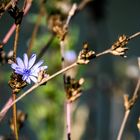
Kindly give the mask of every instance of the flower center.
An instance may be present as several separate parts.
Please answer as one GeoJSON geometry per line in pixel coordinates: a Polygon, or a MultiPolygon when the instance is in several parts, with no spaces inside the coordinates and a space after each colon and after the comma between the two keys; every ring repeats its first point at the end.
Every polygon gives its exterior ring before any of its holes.
{"type": "Polygon", "coordinates": [[[29,76],[31,72],[31,70],[29,69],[24,69],[24,74],[27,76],[29,76]]]}

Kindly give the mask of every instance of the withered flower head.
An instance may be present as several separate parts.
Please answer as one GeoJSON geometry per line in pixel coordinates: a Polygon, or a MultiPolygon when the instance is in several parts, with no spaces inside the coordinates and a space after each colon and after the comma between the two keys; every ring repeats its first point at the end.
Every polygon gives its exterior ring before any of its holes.
{"type": "Polygon", "coordinates": [[[27,85],[27,83],[26,82],[22,80],[22,76],[18,74],[14,73],[12,73],[11,77],[8,83],[9,85],[12,89],[14,93],[17,93],[27,85]]]}
{"type": "Polygon", "coordinates": [[[91,59],[95,58],[96,56],[94,51],[89,51],[88,46],[88,44],[84,44],[83,48],[80,52],[78,57],[77,64],[85,64],[89,63],[91,59]]]}
{"type": "Polygon", "coordinates": [[[66,82],[67,80],[66,85],[66,87],[65,87],[67,95],[67,99],[69,102],[73,102],[74,101],[80,97],[82,91],[81,87],[84,82],[84,79],[82,78],[81,77],[78,81],[74,79],[69,76],[67,76],[66,82]]]}
{"type": "Polygon", "coordinates": [[[118,40],[112,45],[110,49],[110,53],[114,55],[126,57],[125,54],[128,49],[126,46],[128,43],[128,39],[125,35],[121,35],[123,36],[120,36],[118,40]]]}
{"type": "Polygon", "coordinates": [[[63,40],[65,37],[67,33],[67,27],[64,26],[64,22],[61,17],[60,15],[52,15],[49,19],[49,27],[57,36],[58,38],[59,36],[60,40],[63,40]]]}

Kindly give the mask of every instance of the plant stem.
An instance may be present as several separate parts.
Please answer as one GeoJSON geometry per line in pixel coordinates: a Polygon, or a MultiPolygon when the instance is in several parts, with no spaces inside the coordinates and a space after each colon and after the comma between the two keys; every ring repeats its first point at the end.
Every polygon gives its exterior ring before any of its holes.
{"type": "MultiPolygon", "coordinates": [[[[13,104],[13,119],[14,131],[15,139],[18,140],[19,138],[18,139],[18,134],[17,121],[17,111],[16,104],[17,103],[13,104]]],[[[17,94],[13,93],[12,94],[13,101],[17,100],[16,99],[16,95],[17,94]]]]}
{"type": "Polygon", "coordinates": [[[136,90],[134,90],[132,98],[128,101],[128,104],[130,104],[129,101],[132,100],[133,100],[133,103],[129,109],[126,109],[124,117],[119,131],[117,138],[117,140],[121,140],[124,129],[129,116],[130,112],[132,108],[135,104],[138,98],[138,92],[140,85],[140,80],[139,78],[135,89],[136,90]]]}
{"type": "MultiPolygon", "coordinates": [[[[18,43],[19,37],[20,28],[20,24],[17,24],[16,26],[16,30],[14,42],[13,55],[13,60],[15,63],[16,59],[16,56],[18,43]]],[[[17,120],[17,111],[16,107],[17,109],[16,104],[17,103],[13,104],[13,119],[14,131],[15,139],[18,140],[18,135],[17,120]]],[[[16,95],[13,91],[12,94],[13,101],[17,100],[16,99],[16,95]]]]}
{"type": "Polygon", "coordinates": [[[138,96],[138,92],[140,85],[140,77],[139,79],[136,86],[135,90],[133,94],[133,98],[136,98],[134,97],[138,96]]]}
{"type": "MultiPolygon", "coordinates": [[[[66,119],[67,133],[67,139],[70,140],[71,140],[71,124],[70,126],[71,120],[71,110],[70,106],[71,104],[68,100],[67,98],[66,101],[67,99],[66,104],[66,119]]],[[[73,4],[68,14],[66,21],[64,25],[64,28],[68,28],[70,21],[72,17],[75,13],[77,8],[77,4],[73,4]]],[[[60,41],[60,47],[61,55],[62,65],[62,69],[66,68],[65,67],[65,56],[64,58],[65,54],[64,56],[65,52],[65,37],[61,40],[60,41]]],[[[68,93],[67,94],[66,83],[67,85],[66,80],[66,74],[64,73],[63,75],[64,89],[65,87],[66,97],[68,93]]]]}
{"type": "Polygon", "coordinates": [[[121,140],[124,129],[129,115],[130,114],[130,110],[127,110],[125,113],[121,126],[121,127],[118,134],[117,139],[117,140],[121,140]]]}
{"type": "Polygon", "coordinates": [[[96,57],[99,57],[106,54],[110,53],[110,49],[108,49],[102,52],[97,54],[96,57]]]}
{"type": "Polygon", "coordinates": [[[44,0],[42,0],[40,6],[40,10],[35,24],[31,37],[29,44],[29,46],[27,52],[28,56],[30,56],[31,50],[34,44],[35,39],[39,28],[39,26],[41,22],[41,20],[43,16],[45,10],[44,9],[44,0]]]}
{"type": "Polygon", "coordinates": [[[134,34],[129,37],[128,36],[128,40],[130,40],[140,35],[140,32],[138,32],[134,34]]]}
{"type": "Polygon", "coordinates": [[[20,24],[19,24],[17,25],[16,26],[15,40],[14,43],[13,56],[13,61],[16,61],[16,56],[18,43],[19,38],[20,24]]]}
{"type": "Polygon", "coordinates": [[[71,103],[68,101],[67,100],[66,107],[66,117],[67,131],[67,139],[70,140],[71,140],[71,103]]]}

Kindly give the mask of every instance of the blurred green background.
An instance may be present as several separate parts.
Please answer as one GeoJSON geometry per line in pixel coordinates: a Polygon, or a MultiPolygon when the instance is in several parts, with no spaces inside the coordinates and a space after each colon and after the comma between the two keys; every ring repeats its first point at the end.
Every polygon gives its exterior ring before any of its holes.
{"type": "MultiPolygon", "coordinates": [[[[116,139],[124,114],[123,99],[123,94],[127,93],[127,94],[131,95],[135,88],[139,73],[137,58],[140,52],[140,39],[136,38],[130,42],[128,46],[130,49],[128,52],[126,59],[109,55],[107,55],[95,60],[86,66],[80,66],[77,70],[77,78],[84,77],[85,79],[83,94],[79,99],[72,104],[72,140],[111,140],[116,139]]],[[[110,47],[117,39],[121,34],[131,35],[140,30],[140,15],[139,17],[140,9],[140,0],[116,0],[94,0],[87,4],[85,8],[75,14],[70,23],[67,44],[68,49],[76,51],[77,55],[84,42],[88,42],[91,49],[95,50],[96,52],[100,52],[110,47]]],[[[21,129],[20,134],[25,140],[66,140],[65,127],[65,95],[63,85],[63,80],[62,76],[58,76],[44,86],[40,87],[27,96],[18,103],[18,108],[28,114],[28,117],[23,128],[21,129]]],[[[18,51],[18,56],[22,57],[24,52],[26,52],[28,47],[30,38],[39,12],[39,1],[33,1],[32,6],[27,16],[24,17],[21,29],[18,51]]],[[[59,45],[59,41],[56,37],[51,44],[43,57],[44,63],[48,65],[47,73],[52,74],[61,68],[61,61],[59,45]]],[[[130,114],[123,136],[123,140],[139,140],[140,138],[138,130],[136,125],[140,114],[140,110],[139,108],[140,102],[138,101],[130,114]]],[[[32,51],[39,55],[39,52],[48,41],[51,36],[51,32],[47,29],[48,23],[48,18],[42,16],[40,25],[32,51]]],[[[7,83],[10,77],[11,69],[9,65],[5,64],[6,65],[1,65],[0,72],[0,109],[10,96],[10,89],[7,83]]],[[[62,4],[68,5],[74,2],[80,3],[80,0],[47,0],[45,6],[46,9],[49,14],[60,12],[64,8],[62,4]],[[60,11],[56,10],[56,6],[59,2],[61,6],[60,11]]],[[[14,21],[7,12],[0,20],[0,38],[1,41],[14,21]]],[[[0,136],[9,136],[11,133],[8,123],[11,113],[11,109],[0,125],[0,136]]],[[[4,50],[8,51],[12,49],[14,36],[12,36],[8,43],[4,46],[4,50]]]]}

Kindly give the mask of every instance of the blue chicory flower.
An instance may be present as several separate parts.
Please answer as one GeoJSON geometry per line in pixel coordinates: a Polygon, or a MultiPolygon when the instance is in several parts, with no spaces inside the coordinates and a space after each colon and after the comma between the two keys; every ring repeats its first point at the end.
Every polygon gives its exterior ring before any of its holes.
{"type": "Polygon", "coordinates": [[[28,61],[28,57],[26,53],[23,56],[23,61],[21,58],[17,57],[16,60],[17,63],[13,63],[11,66],[13,70],[14,68],[15,73],[16,73],[22,76],[22,80],[25,81],[30,84],[32,80],[35,83],[37,83],[38,75],[39,75],[39,71],[47,69],[47,66],[40,66],[44,63],[43,62],[42,60],[35,64],[36,58],[36,54],[32,54],[29,60],[28,61]]]}

